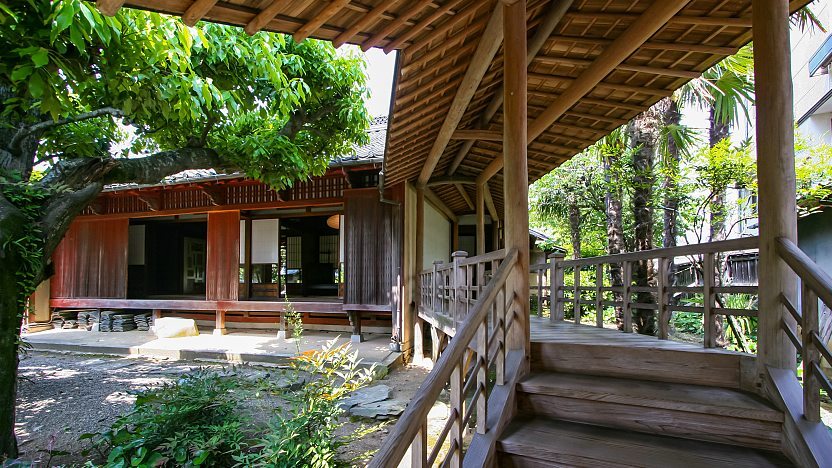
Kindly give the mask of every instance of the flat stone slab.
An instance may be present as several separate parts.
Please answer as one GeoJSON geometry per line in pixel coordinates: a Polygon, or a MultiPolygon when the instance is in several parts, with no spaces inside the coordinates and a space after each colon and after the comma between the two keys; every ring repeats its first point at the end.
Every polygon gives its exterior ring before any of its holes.
{"type": "Polygon", "coordinates": [[[356,406],[362,406],[389,399],[392,394],[392,390],[389,386],[382,384],[359,389],[354,392],[348,397],[342,401],[339,405],[342,409],[347,410],[356,406]]]}
{"type": "Polygon", "coordinates": [[[352,407],[349,411],[350,414],[361,417],[377,419],[387,419],[398,416],[403,412],[407,404],[407,402],[399,400],[386,400],[352,407]]]}

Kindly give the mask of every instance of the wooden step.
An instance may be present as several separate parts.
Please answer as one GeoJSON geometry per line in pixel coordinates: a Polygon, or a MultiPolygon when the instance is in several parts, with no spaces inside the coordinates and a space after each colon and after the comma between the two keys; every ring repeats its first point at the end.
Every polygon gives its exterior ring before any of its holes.
{"type": "Polygon", "coordinates": [[[498,467],[550,467],[554,466],[606,468],[619,467],[713,467],[728,466],[733,468],[742,467],[773,467],[792,466],[787,459],[776,453],[707,442],[694,441],[618,430],[589,425],[558,421],[540,417],[531,419],[516,419],[505,431],[497,444],[498,467]]]}
{"type": "Polygon", "coordinates": [[[736,390],[704,386],[573,374],[544,372],[531,374],[518,385],[518,408],[521,414],[532,416],[540,415],[562,420],[599,425],[614,428],[707,441],[719,442],[776,451],[780,449],[783,414],[761,398],[736,390]]]}
{"type": "Polygon", "coordinates": [[[689,346],[681,347],[675,343],[653,339],[649,341],[636,342],[637,346],[608,345],[595,343],[553,342],[531,342],[531,367],[533,371],[546,371],[619,377],[740,389],[743,375],[753,371],[753,357],[739,353],[689,346]]]}

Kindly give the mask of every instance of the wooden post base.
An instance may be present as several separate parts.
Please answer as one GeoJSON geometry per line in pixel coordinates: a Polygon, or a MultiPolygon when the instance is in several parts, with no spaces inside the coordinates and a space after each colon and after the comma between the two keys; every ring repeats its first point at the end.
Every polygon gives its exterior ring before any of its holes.
{"type": "Polygon", "coordinates": [[[214,335],[223,335],[227,334],[227,329],[225,328],[215,328],[212,333],[214,335]]]}

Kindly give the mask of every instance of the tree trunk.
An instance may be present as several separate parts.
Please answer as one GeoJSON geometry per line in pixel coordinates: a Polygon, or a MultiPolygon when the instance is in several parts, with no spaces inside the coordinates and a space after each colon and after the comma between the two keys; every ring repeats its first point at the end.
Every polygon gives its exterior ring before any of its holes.
{"type": "MultiPolygon", "coordinates": [[[[664,196],[662,246],[666,248],[675,247],[677,243],[678,233],[678,213],[680,202],[680,196],[678,186],[680,171],[681,156],[680,149],[672,135],[667,135],[667,153],[664,158],[665,164],[664,170],[663,189],[664,196]]],[[[667,98],[667,105],[663,118],[665,126],[680,125],[682,116],[677,102],[672,98],[667,98]]],[[[670,257],[667,267],[666,284],[673,286],[675,277],[675,264],[674,259],[670,257]]],[[[676,305],[676,296],[670,294],[670,305],[676,305]]],[[[671,324],[673,322],[671,312],[671,324]]]]}
{"type": "Polygon", "coordinates": [[[581,258],[581,234],[580,230],[581,226],[580,217],[580,210],[575,200],[571,200],[568,209],[568,215],[570,231],[570,235],[573,252],[573,258],[576,259],[581,258]]]}
{"type": "MultiPolygon", "coordinates": [[[[16,398],[19,332],[21,326],[22,312],[20,300],[23,295],[16,273],[23,267],[22,259],[14,249],[4,248],[0,253],[0,459],[17,457],[17,445],[14,431],[16,398]]],[[[6,246],[8,242],[25,236],[26,225],[24,216],[0,195],[0,244],[6,246]]]]}
{"type": "MultiPolygon", "coordinates": [[[[624,252],[623,217],[622,200],[623,196],[621,185],[613,182],[612,167],[618,163],[617,156],[608,155],[602,156],[605,182],[605,201],[608,248],[608,255],[624,252]]],[[[620,264],[610,264],[609,272],[611,285],[615,287],[621,287],[623,283],[621,268],[620,264]]],[[[616,323],[619,330],[623,330],[623,310],[620,306],[615,308],[616,323]]],[[[620,294],[614,293],[614,299],[617,303],[623,300],[620,294]]]]}
{"type": "MultiPolygon", "coordinates": [[[[719,187],[714,193],[710,203],[710,214],[709,221],[711,242],[726,240],[726,225],[728,213],[726,205],[727,187],[719,187]]],[[[730,136],[730,128],[728,124],[717,119],[715,107],[711,106],[709,116],[709,145],[713,147],[730,136]]],[[[714,264],[716,271],[703,273],[715,275],[717,287],[725,284],[723,275],[727,270],[727,259],[724,255],[716,254],[714,264]]],[[[725,347],[729,344],[725,334],[724,319],[722,315],[715,315],[715,341],[717,346],[725,347]]]]}
{"type": "MultiPolygon", "coordinates": [[[[655,147],[661,123],[659,112],[655,107],[641,114],[631,121],[628,127],[631,143],[636,150],[633,155],[633,201],[635,245],[637,251],[644,251],[653,249],[653,188],[655,181],[653,170],[655,147]]],[[[635,308],[633,312],[633,323],[638,334],[655,335],[657,331],[656,315],[654,310],[635,308]]],[[[635,264],[633,276],[636,286],[645,287],[655,282],[650,262],[642,261],[635,264]]],[[[651,293],[636,293],[636,303],[656,303],[651,293]]]]}

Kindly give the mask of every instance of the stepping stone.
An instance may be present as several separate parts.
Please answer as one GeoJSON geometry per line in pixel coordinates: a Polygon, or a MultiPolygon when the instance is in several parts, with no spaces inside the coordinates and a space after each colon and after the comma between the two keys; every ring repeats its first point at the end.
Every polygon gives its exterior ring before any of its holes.
{"type": "Polygon", "coordinates": [[[363,388],[357,390],[339,404],[339,408],[346,410],[358,405],[364,405],[389,399],[391,397],[392,391],[390,387],[386,385],[382,384],[363,388]]]}
{"type": "Polygon", "coordinates": [[[407,404],[405,401],[397,400],[387,400],[355,406],[350,409],[349,413],[355,416],[377,419],[387,419],[398,416],[403,412],[407,404]]]}

